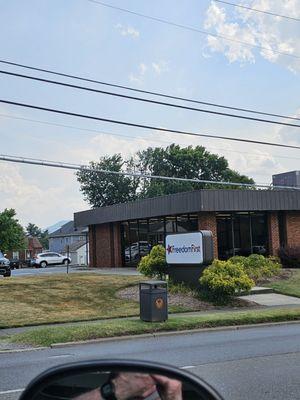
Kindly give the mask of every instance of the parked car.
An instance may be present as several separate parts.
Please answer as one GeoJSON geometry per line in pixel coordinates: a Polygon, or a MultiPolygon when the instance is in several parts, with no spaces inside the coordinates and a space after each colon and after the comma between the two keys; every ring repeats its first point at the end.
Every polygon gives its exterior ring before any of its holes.
{"type": "Polygon", "coordinates": [[[71,258],[65,256],[58,253],[51,252],[47,252],[45,253],[41,253],[36,255],[32,260],[32,265],[33,265],[38,268],[38,267],[43,268],[47,267],[49,265],[56,265],[60,264],[67,265],[71,263],[71,258]]]}
{"type": "Polygon", "coordinates": [[[0,251],[0,275],[2,275],[5,277],[10,277],[11,275],[10,261],[6,258],[4,254],[0,251]]]}
{"type": "Polygon", "coordinates": [[[131,261],[138,260],[142,257],[150,253],[151,248],[150,244],[146,241],[139,241],[141,242],[136,242],[131,244],[131,246],[126,248],[125,251],[125,262],[129,262],[131,257],[131,261]]]}
{"type": "Polygon", "coordinates": [[[22,261],[16,258],[14,258],[10,260],[10,268],[13,269],[19,269],[21,264],[22,264],[22,261]]]}

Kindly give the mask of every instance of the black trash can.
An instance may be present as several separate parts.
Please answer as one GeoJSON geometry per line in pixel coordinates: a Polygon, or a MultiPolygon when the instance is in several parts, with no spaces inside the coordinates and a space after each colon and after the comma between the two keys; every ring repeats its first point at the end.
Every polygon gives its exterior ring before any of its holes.
{"type": "Polygon", "coordinates": [[[166,321],[168,318],[167,290],[167,283],[164,281],[146,281],[139,284],[140,310],[140,319],[147,322],[159,322],[166,321]]]}

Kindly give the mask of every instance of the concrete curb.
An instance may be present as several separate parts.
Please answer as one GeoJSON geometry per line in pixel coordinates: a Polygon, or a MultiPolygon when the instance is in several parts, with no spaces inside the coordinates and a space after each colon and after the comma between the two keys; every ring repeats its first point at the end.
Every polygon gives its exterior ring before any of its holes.
{"type": "Polygon", "coordinates": [[[49,349],[49,347],[31,347],[33,348],[16,349],[8,349],[0,350],[0,354],[13,353],[19,353],[33,351],[37,351],[42,350],[49,349]]]}
{"type": "Polygon", "coordinates": [[[287,325],[299,324],[300,320],[296,320],[292,321],[288,321],[274,322],[251,324],[243,325],[212,327],[214,328],[200,328],[187,330],[169,331],[162,331],[153,333],[149,333],[133,335],[118,336],[112,337],[93,339],[82,341],[59,343],[51,344],[49,348],[56,348],[71,347],[76,345],[80,345],[110,342],[124,340],[129,340],[143,338],[152,338],[164,336],[171,336],[183,334],[188,334],[210,332],[227,331],[240,330],[252,328],[265,327],[270,327],[274,326],[287,325]]]}

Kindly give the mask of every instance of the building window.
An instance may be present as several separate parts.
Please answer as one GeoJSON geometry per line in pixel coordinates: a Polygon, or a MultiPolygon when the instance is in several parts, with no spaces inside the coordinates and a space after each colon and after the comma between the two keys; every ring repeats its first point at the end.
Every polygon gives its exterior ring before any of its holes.
{"type": "Polygon", "coordinates": [[[149,241],[150,247],[152,247],[159,244],[164,245],[165,235],[167,223],[164,218],[152,218],[148,220],[149,232],[149,241]]]}
{"type": "Polygon", "coordinates": [[[13,251],[12,254],[12,258],[15,259],[19,259],[19,251],[13,251]]]}
{"type": "Polygon", "coordinates": [[[234,255],[233,247],[234,249],[233,240],[233,227],[231,214],[217,214],[217,226],[218,248],[218,257],[221,259],[225,259],[230,257],[234,255]]]}
{"type": "Polygon", "coordinates": [[[217,225],[218,247],[218,255],[220,259],[226,259],[235,255],[247,256],[254,253],[257,254],[268,255],[268,241],[267,218],[266,213],[244,212],[238,213],[221,213],[217,214],[217,225]]]}
{"type": "Polygon", "coordinates": [[[166,234],[175,233],[180,233],[198,230],[198,216],[195,214],[191,215],[187,214],[185,215],[173,216],[144,219],[122,222],[121,225],[122,249],[123,264],[127,266],[133,266],[137,265],[141,258],[149,253],[152,247],[158,244],[164,245],[166,234]]]}
{"type": "Polygon", "coordinates": [[[252,242],[252,253],[267,255],[268,253],[268,224],[267,217],[266,213],[250,213],[251,222],[252,242]]]}

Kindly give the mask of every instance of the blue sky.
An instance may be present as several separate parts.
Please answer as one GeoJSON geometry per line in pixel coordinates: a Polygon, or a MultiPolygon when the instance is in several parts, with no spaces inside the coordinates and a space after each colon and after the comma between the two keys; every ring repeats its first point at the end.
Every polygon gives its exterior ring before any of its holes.
{"type": "MultiPolygon", "coordinates": [[[[0,0],[0,58],[16,62],[141,88],[209,101],[291,115],[298,115],[300,83],[299,79],[300,61],[292,57],[278,56],[223,40],[215,41],[205,35],[161,24],[97,5],[85,0],[9,0],[0,0]]],[[[0,104],[0,153],[84,164],[103,155],[121,152],[126,156],[150,145],[164,146],[172,142],[183,144],[202,144],[210,150],[228,158],[231,167],[251,176],[258,182],[271,182],[271,174],[299,168],[300,151],[234,143],[221,140],[189,138],[123,127],[62,116],[0,104]],[[25,118],[98,130],[99,134],[52,126],[7,117],[25,118]],[[102,132],[133,136],[133,138],[106,135],[102,132]]],[[[270,140],[294,144],[300,142],[297,128],[285,128],[150,105],[28,81],[0,74],[1,98],[111,118],[166,127],[262,140],[270,140]]],[[[192,1],[166,1],[106,0],[110,4],[224,35],[230,36],[262,46],[272,45],[275,49],[300,55],[300,46],[297,42],[300,32],[300,24],[219,5],[210,0],[192,1]]],[[[73,212],[90,207],[83,200],[73,172],[30,166],[0,162],[1,208],[14,207],[22,224],[33,222],[44,228],[58,220],[72,218],[73,212]]],[[[285,4],[279,0],[255,0],[250,3],[259,8],[300,17],[300,0],[291,0],[285,4]]],[[[0,65],[0,69],[21,72],[25,70],[0,65]]]]}

